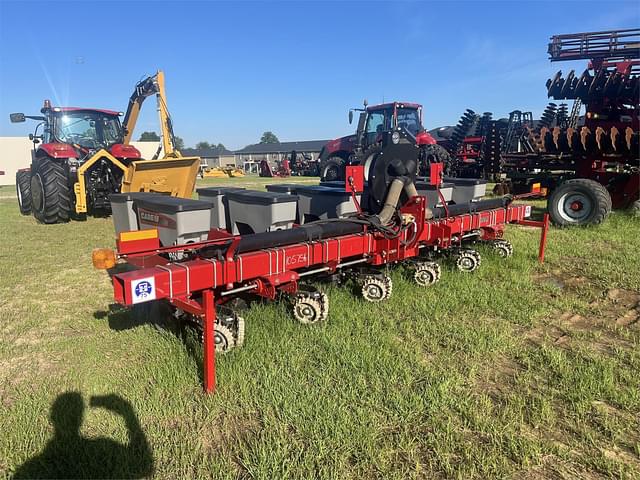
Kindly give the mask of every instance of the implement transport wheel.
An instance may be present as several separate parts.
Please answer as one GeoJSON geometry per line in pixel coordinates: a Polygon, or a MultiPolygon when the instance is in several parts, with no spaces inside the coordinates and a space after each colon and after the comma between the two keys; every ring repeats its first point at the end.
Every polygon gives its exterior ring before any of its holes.
{"type": "Polygon", "coordinates": [[[21,215],[30,215],[32,207],[31,188],[30,181],[31,183],[31,174],[29,170],[16,171],[16,191],[21,215]]]}
{"type": "Polygon", "coordinates": [[[391,295],[393,286],[391,278],[387,276],[381,278],[374,276],[366,276],[363,282],[361,291],[364,299],[367,301],[374,303],[380,302],[388,299],[391,295]]]}
{"type": "Polygon", "coordinates": [[[31,178],[31,185],[32,210],[36,219],[40,222],[46,224],[64,223],[69,221],[72,206],[70,190],[67,185],[67,178],[63,166],[47,158],[40,160],[37,167],[31,178]]]}
{"type": "Polygon", "coordinates": [[[477,251],[468,249],[469,250],[461,250],[458,254],[456,260],[456,267],[462,272],[466,273],[470,273],[478,269],[480,265],[481,261],[480,255],[477,251]]]}
{"type": "Polygon", "coordinates": [[[491,246],[497,255],[503,258],[507,258],[513,256],[513,246],[510,241],[498,239],[500,240],[495,240],[491,241],[491,246]]]}
{"type": "Polygon", "coordinates": [[[610,194],[602,184],[590,179],[570,179],[559,185],[551,194],[548,200],[548,209],[552,222],[558,226],[589,225],[601,224],[611,212],[612,204],[610,194]]]}
{"type": "Polygon", "coordinates": [[[441,274],[441,269],[439,264],[435,262],[422,262],[416,264],[413,278],[416,284],[423,287],[427,287],[432,285],[439,281],[441,274]]]}
{"type": "Polygon", "coordinates": [[[336,156],[328,158],[321,166],[320,169],[320,174],[321,180],[326,181],[335,181],[344,179],[345,161],[339,157],[336,156]]]}
{"type": "MultiPolygon", "coordinates": [[[[217,310],[216,318],[214,326],[214,337],[216,353],[224,354],[234,348],[243,346],[245,338],[245,323],[244,318],[238,315],[231,309],[225,306],[220,306],[217,310]]],[[[203,319],[200,317],[189,317],[195,319],[190,323],[199,331],[200,341],[204,341],[204,330],[203,319]]]]}
{"type": "Polygon", "coordinates": [[[631,204],[630,209],[630,213],[635,216],[638,217],[640,217],[640,200],[637,200],[631,204]]]}
{"type": "Polygon", "coordinates": [[[319,300],[306,295],[300,295],[295,300],[293,306],[293,312],[294,316],[300,323],[307,324],[316,324],[326,319],[328,310],[323,309],[323,302],[319,300]]]}

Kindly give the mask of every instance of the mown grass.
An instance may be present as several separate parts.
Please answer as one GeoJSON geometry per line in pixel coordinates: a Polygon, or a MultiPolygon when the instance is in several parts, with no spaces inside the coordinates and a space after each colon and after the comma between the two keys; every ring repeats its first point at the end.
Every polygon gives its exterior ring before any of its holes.
{"type": "MultiPolygon", "coordinates": [[[[640,243],[637,218],[616,212],[601,228],[551,230],[545,265],[536,263],[538,230],[511,227],[507,231],[517,253],[504,261],[482,248],[483,264],[478,272],[466,276],[445,265],[441,282],[428,290],[415,286],[401,269],[393,271],[394,295],[381,305],[367,304],[349,289],[328,287],[332,307],[326,324],[310,328],[296,323],[282,304],[258,305],[247,312],[247,342],[244,348],[217,359],[218,391],[209,397],[201,394],[201,354],[193,338],[181,339],[138,322],[126,313],[107,314],[112,292],[107,276],[91,268],[91,248],[114,245],[111,219],[96,219],[64,225],[42,226],[19,214],[10,188],[0,188],[0,402],[0,471],[9,476],[28,460],[41,453],[54,434],[49,417],[53,402],[66,392],[80,392],[85,402],[85,416],[81,431],[86,438],[106,437],[125,444],[129,438],[123,417],[89,405],[90,397],[114,393],[131,404],[150,446],[154,476],[168,478],[455,478],[638,477],[640,470],[640,334],[637,303],[640,298],[640,243]]],[[[96,451],[80,441],[66,455],[85,460],[85,475],[101,471],[118,458],[109,450],[103,458],[85,458],[96,451]]],[[[109,471],[118,476],[149,475],[141,454],[109,471]]],[[[250,178],[202,181],[257,186],[274,180],[250,178]]],[[[50,468],[66,471],[63,452],[50,468]]]]}

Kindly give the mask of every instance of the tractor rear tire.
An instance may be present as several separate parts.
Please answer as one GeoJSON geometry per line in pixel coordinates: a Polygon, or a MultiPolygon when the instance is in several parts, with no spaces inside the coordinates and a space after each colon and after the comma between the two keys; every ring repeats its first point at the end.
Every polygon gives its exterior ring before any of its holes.
{"type": "Polygon", "coordinates": [[[596,225],[602,223],[612,211],[612,201],[609,193],[603,185],[591,179],[571,179],[562,183],[553,191],[549,197],[547,206],[552,222],[559,227],[573,226],[596,225]]]}
{"type": "Polygon", "coordinates": [[[32,209],[31,186],[30,187],[31,178],[31,174],[29,170],[16,171],[16,190],[20,212],[23,215],[30,215],[32,209]]]}
{"type": "Polygon", "coordinates": [[[47,224],[64,223],[69,221],[72,207],[71,194],[63,166],[49,159],[41,159],[31,178],[32,211],[36,219],[41,223],[47,224]]]}
{"type": "Polygon", "coordinates": [[[321,165],[320,170],[321,181],[335,181],[344,180],[345,164],[346,162],[340,157],[335,156],[329,158],[321,165]]]}

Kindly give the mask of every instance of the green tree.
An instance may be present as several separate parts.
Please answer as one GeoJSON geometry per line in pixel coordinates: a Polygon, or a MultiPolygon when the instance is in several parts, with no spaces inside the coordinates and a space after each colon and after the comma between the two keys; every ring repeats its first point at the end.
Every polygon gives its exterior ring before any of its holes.
{"type": "Polygon", "coordinates": [[[209,143],[205,141],[200,141],[202,142],[198,142],[195,146],[195,149],[198,150],[202,151],[203,150],[209,150],[213,148],[213,146],[209,143]]]}
{"type": "Polygon", "coordinates": [[[260,140],[260,144],[267,144],[280,143],[278,138],[274,133],[270,131],[265,131],[267,132],[264,132],[260,140]]]}
{"type": "Polygon", "coordinates": [[[139,141],[150,141],[148,142],[155,141],[160,141],[160,137],[159,136],[156,132],[150,131],[144,131],[146,132],[142,132],[141,137],[140,135],[139,141]]]}
{"type": "Polygon", "coordinates": [[[221,153],[225,151],[226,149],[226,148],[222,143],[218,143],[216,147],[215,148],[217,151],[221,153]]]}
{"type": "Polygon", "coordinates": [[[178,150],[183,150],[185,147],[184,141],[181,137],[175,136],[175,148],[178,150]]]}

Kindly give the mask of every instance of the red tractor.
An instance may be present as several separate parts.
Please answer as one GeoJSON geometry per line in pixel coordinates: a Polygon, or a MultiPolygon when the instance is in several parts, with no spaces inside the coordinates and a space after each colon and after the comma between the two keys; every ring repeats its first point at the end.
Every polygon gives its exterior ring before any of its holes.
{"type": "Polygon", "coordinates": [[[11,122],[24,122],[26,118],[38,121],[34,134],[28,135],[34,144],[34,153],[31,168],[19,170],[15,176],[20,212],[25,215],[32,213],[39,222],[47,224],[65,222],[77,214],[81,215],[88,211],[95,214],[110,214],[109,194],[119,191],[125,169],[132,161],[140,159],[141,154],[135,147],[124,144],[124,131],[119,118],[119,113],[115,111],[66,107],[52,107],[49,101],[45,100],[40,116],[28,116],[21,113],[11,114],[11,122]],[[77,197],[81,189],[87,202],[84,211],[78,208],[77,197]],[[78,187],[79,177],[84,181],[78,187]]]}
{"type": "Polygon", "coordinates": [[[345,166],[363,163],[372,151],[380,148],[383,133],[401,127],[414,136],[420,149],[419,170],[419,175],[426,175],[427,167],[431,162],[443,162],[448,165],[449,155],[445,149],[437,144],[435,139],[422,127],[422,106],[414,103],[395,102],[369,106],[365,100],[363,109],[350,109],[349,114],[349,123],[353,123],[353,111],[360,111],[358,125],[355,134],[331,140],[323,148],[319,157],[321,179],[327,181],[340,180],[344,179],[345,166]]]}

